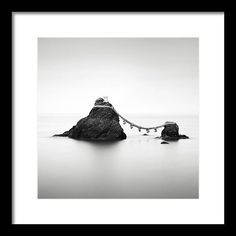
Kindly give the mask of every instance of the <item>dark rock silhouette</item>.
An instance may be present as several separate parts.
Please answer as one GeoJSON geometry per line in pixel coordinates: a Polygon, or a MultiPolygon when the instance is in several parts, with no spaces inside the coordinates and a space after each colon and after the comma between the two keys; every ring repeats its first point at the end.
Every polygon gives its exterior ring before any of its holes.
{"type": "Polygon", "coordinates": [[[76,125],[72,127],[69,131],[65,131],[63,134],[55,135],[53,136],[62,136],[80,140],[103,141],[110,141],[121,140],[126,139],[126,135],[123,130],[119,123],[119,117],[112,108],[108,108],[113,106],[109,102],[105,102],[103,98],[99,98],[95,101],[95,105],[104,105],[110,107],[93,107],[88,116],[79,120],[76,125]]]}
{"type": "Polygon", "coordinates": [[[189,137],[185,135],[180,135],[179,132],[179,128],[177,124],[173,122],[166,122],[166,126],[165,124],[164,128],[161,133],[161,138],[166,141],[176,141],[180,139],[188,139],[189,137]]]}
{"type": "Polygon", "coordinates": [[[170,144],[168,142],[164,141],[162,141],[161,144],[170,144]]]}

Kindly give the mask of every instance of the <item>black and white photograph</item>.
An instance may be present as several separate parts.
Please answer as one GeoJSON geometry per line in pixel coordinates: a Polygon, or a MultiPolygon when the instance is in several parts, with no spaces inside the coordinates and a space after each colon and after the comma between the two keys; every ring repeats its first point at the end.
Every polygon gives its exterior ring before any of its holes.
{"type": "Polygon", "coordinates": [[[11,16],[12,32],[12,136],[12,224],[55,225],[187,225],[225,224],[225,176],[226,172],[225,157],[224,103],[225,73],[225,12],[159,12],[13,12],[11,16]]]}
{"type": "Polygon", "coordinates": [[[85,38],[61,38],[39,37],[37,41],[38,62],[37,67],[37,113],[38,199],[101,198],[111,198],[176,199],[198,199],[199,195],[199,39],[194,37],[170,38],[147,37],[85,38]]]}

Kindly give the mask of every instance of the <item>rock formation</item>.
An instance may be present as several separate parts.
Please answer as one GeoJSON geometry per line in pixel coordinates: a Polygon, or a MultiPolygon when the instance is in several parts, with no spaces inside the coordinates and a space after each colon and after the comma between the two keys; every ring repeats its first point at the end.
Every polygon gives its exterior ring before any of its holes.
{"type": "MultiPolygon", "coordinates": [[[[126,135],[123,130],[119,123],[119,116],[127,122],[133,125],[133,124],[125,119],[114,110],[112,104],[102,98],[98,98],[95,102],[95,107],[93,107],[88,116],[83,118],[78,121],[76,125],[69,130],[61,134],[57,134],[53,136],[60,136],[67,137],[75,139],[83,140],[100,141],[110,141],[121,140],[126,139],[126,135]]],[[[181,139],[188,139],[189,137],[185,135],[180,135],[178,126],[175,122],[171,122],[168,121],[164,123],[164,128],[161,133],[161,136],[155,138],[159,138],[165,141],[174,141],[181,139]]],[[[142,135],[146,136],[149,134],[144,134],[142,135]]],[[[166,142],[161,143],[166,144],[166,142]]],[[[142,128],[137,126],[135,127],[142,128]]]]}
{"type": "Polygon", "coordinates": [[[95,101],[95,105],[104,105],[110,107],[93,107],[88,116],[83,118],[78,121],[76,125],[69,130],[64,132],[63,134],[55,135],[53,136],[62,136],[80,140],[103,141],[110,141],[126,139],[126,135],[123,130],[119,123],[119,117],[112,108],[108,108],[113,106],[109,102],[105,102],[103,98],[100,98],[95,101]]]}
{"type": "Polygon", "coordinates": [[[181,139],[188,139],[189,137],[185,135],[180,135],[179,132],[179,128],[177,124],[173,122],[166,122],[166,126],[165,124],[164,128],[161,133],[161,139],[165,140],[166,141],[175,141],[181,139]]]}
{"type": "Polygon", "coordinates": [[[168,142],[164,141],[162,141],[161,144],[170,144],[168,142]]]}

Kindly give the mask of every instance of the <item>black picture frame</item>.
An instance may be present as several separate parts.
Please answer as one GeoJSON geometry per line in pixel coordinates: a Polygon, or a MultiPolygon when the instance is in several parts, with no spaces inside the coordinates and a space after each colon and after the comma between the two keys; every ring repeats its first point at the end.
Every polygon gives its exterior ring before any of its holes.
{"type": "Polygon", "coordinates": [[[162,225],[145,224],[133,225],[129,224],[125,225],[69,225],[16,225],[12,224],[13,211],[12,198],[13,191],[12,180],[13,171],[12,167],[13,147],[13,138],[14,127],[12,127],[13,123],[13,103],[12,105],[14,93],[12,86],[12,70],[13,66],[12,47],[12,12],[28,12],[37,13],[56,12],[60,13],[73,12],[108,12],[112,13],[133,12],[148,12],[161,13],[169,12],[174,13],[183,12],[190,13],[213,12],[224,12],[225,18],[225,78],[224,82],[225,86],[225,99],[224,103],[225,107],[225,112],[224,116],[226,120],[226,103],[227,105],[226,91],[228,72],[228,35],[229,11],[223,6],[215,6],[203,9],[197,5],[193,11],[193,7],[186,7],[184,11],[180,6],[172,5],[174,6],[162,7],[161,11],[156,8],[151,6],[149,7],[145,6],[141,7],[136,6],[123,8],[121,7],[111,7],[93,6],[74,9],[68,9],[69,7],[62,6],[58,7],[47,6],[47,7],[25,7],[17,5],[19,6],[10,6],[4,10],[4,14],[2,15],[5,28],[4,29],[4,47],[5,51],[4,60],[4,68],[6,71],[4,90],[5,93],[4,98],[3,111],[5,120],[4,125],[6,132],[4,132],[4,136],[6,143],[5,147],[7,151],[7,157],[4,157],[4,162],[3,167],[6,173],[4,175],[4,202],[5,209],[4,216],[5,220],[4,225],[6,229],[10,232],[25,230],[30,232],[34,231],[43,232],[47,231],[55,232],[55,230],[66,233],[69,230],[73,230],[98,231],[105,228],[109,231],[113,230],[117,232],[121,230],[127,231],[136,229],[140,232],[147,233],[147,230],[155,230],[159,232],[163,230],[170,232],[175,232],[181,229],[188,233],[193,231],[197,232],[209,230],[216,230],[217,232],[228,229],[230,225],[228,214],[228,209],[229,205],[227,201],[228,195],[228,164],[226,148],[226,122],[225,120],[225,175],[225,223],[222,225],[212,225],[208,224],[204,225],[170,225],[172,224],[162,225]]]}

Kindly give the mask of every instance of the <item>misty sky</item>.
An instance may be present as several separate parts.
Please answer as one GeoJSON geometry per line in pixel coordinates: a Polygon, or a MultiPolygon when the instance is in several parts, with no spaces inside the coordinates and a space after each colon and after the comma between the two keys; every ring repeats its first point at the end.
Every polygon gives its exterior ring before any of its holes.
{"type": "Polygon", "coordinates": [[[88,114],[92,107],[97,97],[108,96],[109,100],[121,114],[169,114],[185,115],[186,114],[198,114],[198,85],[199,81],[198,76],[198,38],[38,38],[38,113],[81,113],[88,114]]]}

